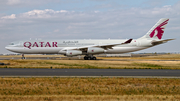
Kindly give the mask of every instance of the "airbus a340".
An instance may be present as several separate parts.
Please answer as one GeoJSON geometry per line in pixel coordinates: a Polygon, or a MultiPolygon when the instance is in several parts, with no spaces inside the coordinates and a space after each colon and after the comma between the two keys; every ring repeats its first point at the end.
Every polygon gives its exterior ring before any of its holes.
{"type": "Polygon", "coordinates": [[[170,39],[162,40],[162,37],[166,26],[169,20],[170,19],[165,18],[161,18],[143,37],[136,39],[128,39],[130,40],[122,39],[108,39],[90,40],[78,39],[74,39],[66,40],[68,39],[60,40],[29,40],[12,42],[8,45],[5,48],[10,51],[18,53],[27,54],[63,54],[66,56],[70,56],[85,55],[84,58],[84,60],[96,60],[95,54],[100,54],[105,53],[110,54],[125,53],[132,52],[148,48],[157,45],[168,42],[169,41],[174,39],[170,39]]]}

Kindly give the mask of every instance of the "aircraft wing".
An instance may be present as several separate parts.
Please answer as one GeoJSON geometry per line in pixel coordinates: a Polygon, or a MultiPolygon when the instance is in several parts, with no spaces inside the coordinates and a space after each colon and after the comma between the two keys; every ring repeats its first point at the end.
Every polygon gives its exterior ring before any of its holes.
{"type": "Polygon", "coordinates": [[[174,40],[176,39],[166,39],[166,40],[154,41],[151,42],[153,43],[151,44],[156,45],[168,42],[169,41],[174,40]]]}
{"type": "Polygon", "coordinates": [[[111,44],[107,44],[95,46],[96,47],[104,48],[105,50],[110,49],[114,49],[112,47],[119,45],[122,45],[130,43],[132,40],[133,39],[130,39],[125,42],[123,43],[117,43],[111,44]]]}
{"type": "Polygon", "coordinates": [[[71,48],[67,48],[63,49],[63,51],[72,50],[83,50],[81,51],[86,50],[90,47],[97,47],[102,48],[106,50],[109,49],[114,49],[112,47],[119,45],[122,45],[130,43],[133,39],[130,39],[124,42],[125,43],[120,43],[108,44],[94,45],[85,46],[81,47],[71,48]]]}

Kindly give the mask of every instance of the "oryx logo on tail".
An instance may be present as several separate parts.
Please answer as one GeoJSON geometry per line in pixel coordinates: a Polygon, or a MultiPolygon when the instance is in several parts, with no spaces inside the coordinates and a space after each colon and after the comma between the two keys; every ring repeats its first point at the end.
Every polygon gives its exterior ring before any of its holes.
{"type": "Polygon", "coordinates": [[[145,33],[147,34],[142,37],[141,36],[141,40],[143,38],[147,39],[145,38],[150,38],[154,40],[161,40],[162,37],[166,26],[169,20],[168,18],[163,18],[158,21],[147,33],[145,33]]]}
{"type": "Polygon", "coordinates": [[[156,38],[161,39],[164,32],[165,27],[169,20],[168,18],[167,20],[162,23],[155,28],[151,33],[149,36],[152,38],[155,37],[153,38],[158,37],[156,38]]]}

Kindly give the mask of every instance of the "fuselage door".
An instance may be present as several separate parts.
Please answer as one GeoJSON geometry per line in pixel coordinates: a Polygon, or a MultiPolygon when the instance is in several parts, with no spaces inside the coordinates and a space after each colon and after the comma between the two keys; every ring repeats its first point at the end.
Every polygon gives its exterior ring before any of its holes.
{"type": "Polygon", "coordinates": [[[136,44],[137,46],[141,46],[141,42],[138,40],[136,40],[136,44]]]}
{"type": "Polygon", "coordinates": [[[21,40],[19,43],[20,48],[21,47],[23,46],[23,42],[21,40]]]}

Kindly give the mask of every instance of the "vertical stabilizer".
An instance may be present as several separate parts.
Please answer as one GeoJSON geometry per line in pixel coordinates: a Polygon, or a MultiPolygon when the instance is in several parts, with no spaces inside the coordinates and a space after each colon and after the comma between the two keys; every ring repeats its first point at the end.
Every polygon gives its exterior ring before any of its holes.
{"type": "Polygon", "coordinates": [[[163,18],[158,21],[147,33],[145,33],[147,34],[140,38],[150,38],[158,40],[161,40],[162,37],[166,26],[169,20],[168,18],[163,18]]]}

